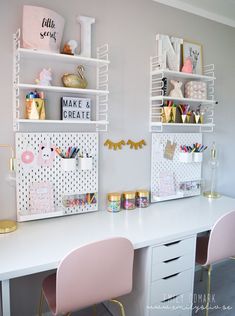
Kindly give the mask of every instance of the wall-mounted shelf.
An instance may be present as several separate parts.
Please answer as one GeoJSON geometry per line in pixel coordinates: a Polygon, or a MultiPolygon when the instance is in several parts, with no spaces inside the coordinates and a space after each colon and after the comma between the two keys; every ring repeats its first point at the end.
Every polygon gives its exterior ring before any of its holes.
{"type": "Polygon", "coordinates": [[[35,50],[23,48],[18,48],[16,52],[17,53],[19,54],[20,58],[28,58],[39,59],[44,58],[48,60],[57,60],[62,62],[71,63],[81,63],[85,65],[107,65],[111,62],[110,61],[106,59],[90,58],[77,55],[69,55],[56,53],[52,53],[45,51],[35,50]]]}
{"type": "MultiPolygon", "coordinates": [[[[32,124],[37,125],[44,124],[54,126],[59,124],[62,127],[70,124],[81,127],[82,125],[91,126],[95,126],[97,131],[107,131],[108,123],[108,94],[109,96],[108,83],[109,79],[108,74],[109,66],[110,62],[108,58],[109,51],[107,44],[97,48],[97,58],[90,58],[79,56],[68,55],[37,50],[28,49],[20,47],[21,37],[21,33],[19,29],[13,36],[13,122],[13,127],[14,131],[20,131],[20,125],[32,124]],[[54,93],[69,94],[80,96],[92,97],[92,113],[93,121],[61,121],[53,118],[52,110],[48,111],[50,115],[46,121],[40,120],[39,121],[27,120],[24,117],[24,100],[25,96],[22,92],[25,91],[29,92],[33,90],[49,92],[50,96],[46,105],[47,109],[56,102],[58,105],[57,109],[60,109],[60,102],[58,96],[56,100],[54,93]],[[94,89],[87,89],[69,88],[61,86],[44,86],[35,84],[27,83],[30,80],[25,80],[24,72],[26,71],[28,61],[33,61],[43,68],[46,60],[52,63],[57,61],[62,64],[69,63],[76,65],[81,64],[91,66],[96,68],[96,81],[94,89]]],[[[36,74],[32,74],[32,83],[34,80],[36,74]]],[[[54,117],[59,117],[60,112],[54,117]]]]}
{"type": "Polygon", "coordinates": [[[192,123],[168,123],[156,122],[152,122],[150,123],[151,127],[151,130],[155,132],[162,132],[163,128],[166,127],[169,129],[170,128],[177,128],[187,129],[191,131],[193,129],[198,129],[200,133],[201,132],[211,132],[211,129],[216,125],[212,123],[198,124],[192,123]]]}
{"type": "Polygon", "coordinates": [[[26,124],[62,124],[75,124],[82,125],[80,124],[93,125],[102,125],[109,124],[109,122],[107,121],[101,121],[103,120],[97,121],[91,121],[83,120],[77,121],[57,120],[37,120],[21,119],[17,119],[18,124],[19,123],[26,124]]]}
{"type": "Polygon", "coordinates": [[[181,78],[197,80],[208,81],[215,80],[216,78],[212,75],[203,75],[193,74],[181,72],[173,71],[167,69],[165,70],[155,70],[150,73],[153,75],[158,75],[162,74],[167,77],[176,78],[181,78]]]}
{"type": "Polygon", "coordinates": [[[199,99],[181,98],[174,98],[169,96],[165,96],[161,95],[162,96],[157,96],[151,97],[151,99],[152,101],[157,100],[167,101],[170,100],[181,103],[189,103],[206,104],[215,104],[216,102],[215,100],[205,99],[199,99]]]}
{"type": "Polygon", "coordinates": [[[105,95],[109,94],[109,91],[107,90],[86,89],[73,88],[69,88],[60,86],[45,86],[34,84],[28,84],[20,83],[16,85],[20,90],[28,90],[30,89],[35,90],[39,90],[51,92],[55,92],[70,93],[74,94],[93,95],[105,95]]]}
{"type": "Polygon", "coordinates": [[[192,74],[168,70],[169,69],[162,69],[159,56],[150,57],[150,105],[149,128],[151,132],[163,132],[164,128],[181,128],[185,128],[189,131],[196,128],[201,132],[212,132],[215,126],[213,117],[214,115],[214,108],[217,103],[214,97],[214,81],[216,78],[214,74],[214,65],[205,65],[203,74],[192,74]],[[172,101],[176,104],[190,104],[190,111],[196,111],[199,106],[200,105],[203,110],[203,124],[197,124],[190,121],[190,123],[181,123],[181,117],[177,118],[175,123],[165,123],[166,119],[163,115],[163,107],[167,101],[172,101]],[[164,87],[165,77],[168,83],[171,79],[182,81],[183,85],[190,80],[207,82],[207,99],[176,98],[169,96],[170,89],[169,84],[164,87]]]}

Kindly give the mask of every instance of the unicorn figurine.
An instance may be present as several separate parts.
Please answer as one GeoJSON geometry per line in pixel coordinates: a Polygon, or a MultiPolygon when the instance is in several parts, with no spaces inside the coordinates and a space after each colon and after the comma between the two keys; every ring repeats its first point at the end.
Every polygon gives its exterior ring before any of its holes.
{"type": "Polygon", "coordinates": [[[37,79],[35,80],[36,84],[44,86],[51,86],[51,82],[52,78],[51,68],[46,69],[44,68],[39,74],[39,79],[37,79]]]}

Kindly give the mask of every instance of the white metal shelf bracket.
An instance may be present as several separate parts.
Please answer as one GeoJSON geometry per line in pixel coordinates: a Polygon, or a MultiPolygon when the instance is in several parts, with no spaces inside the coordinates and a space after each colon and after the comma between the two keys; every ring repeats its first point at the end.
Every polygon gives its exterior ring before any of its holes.
{"type": "Polygon", "coordinates": [[[19,89],[17,86],[19,82],[20,64],[20,56],[18,52],[18,48],[20,47],[20,37],[21,33],[19,28],[15,34],[13,34],[13,130],[15,131],[19,131],[19,125],[18,120],[20,115],[19,114],[19,96],[20,94],[19,89]]]}
{"type": "MultiPolygon", "coordinates": [[[[108,91],[109,87],[108,85],[109,81],[108,71],[109,69],[109,65],[107,64],[102,65],[98,64],[97,63],[96,82],[96,87],[99,91],[99,89],[103,90],[108,91]]],[[[96,120],[99,121],[108,121],[108,94],[106,95],[97,95],[96,98],[96,120]]],[[[109,60],[109,49],[108,44],[106,44],[102,46],[97,48],[97,59],[104,60],[109,60]]],[[[106,124],[97,124],[96,126],[96,130],[106,132],[107,130],[108,125],[106,124]]]]}

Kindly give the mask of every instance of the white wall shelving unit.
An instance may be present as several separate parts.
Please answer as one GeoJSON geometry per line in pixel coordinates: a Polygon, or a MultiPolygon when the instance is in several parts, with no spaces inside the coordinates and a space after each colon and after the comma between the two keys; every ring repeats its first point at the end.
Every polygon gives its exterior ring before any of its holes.
{"type": "Polygon", "coordinates": [[[215,82],[214,66],[213,64],[204,66],[203,71],[203,75],[191,74],[168,70],[169,69],[162,69],[161,61],[161,57],[155,56],[150,58],[150,117],[149,128],[151,132],[162,132],[165,127],[169,132],[169,129],[174,127],[181,128],[185,128],[191,131],[196,129],[202,132],[212,132],[215,125],[213,117],[215,104],[217,103],[214,99],[214,80],[215,82]],[[204,119],[204,124],[182,123],[163,123],[162,120],[163,107],[164,102],[170,100],[171,100],[178,104],[183,104],[187,103],[195,107],[201,104],[202,107],[206,109],[206,113],[204,119]],[[202,100],[197,99],[181,98],[173,98],[164,94],[163,89],[163,78],[179,80],[184,83],[191,80],[199,81],[203,81],[207,83],[207,89],[208,99],[202,100]]]}
{"type": "Polygon", "coordinates": [[[109,92],[108,87],[108,73],[110,61],[108,59],[109,50],[107,44],[97,48],[97,58],[90,58],[79,56],[74,56],[48,52],[22,48],[20,47],[21,37],[20,28],[13,36],[13,50],[14,54],[13,59],[13,127],[14,131],[19,131],[22,124],[35,124],[45,126],[45,124],[71,124],[80,126],[86,124],[84,125],[96,126],[96,131],[107,131],[108,123],[108,96],[109,92]],[[87,96],[87,97],[91,96],[95,97],[95,102],[92,102],[92,106],[95,106],[95,117],[90,121],[64,121],[56,119],[40,120],[32,120],[24,119],[23,112],[24,105],[20,98],[22,92],[26,90],[30,91],[35,89],[52,93],[60,93],[87,96]],[[21,82],[21,70],[21,61],[32,60],[36,62],[43,61],[52,61],[50,62],[58,61],[64,64],[74,64],[72,65],[82,64],[86,66],[91,66],[96,68],[96,89],[76,89],[59,86],[43,86],[31,83],[21,82]]]}

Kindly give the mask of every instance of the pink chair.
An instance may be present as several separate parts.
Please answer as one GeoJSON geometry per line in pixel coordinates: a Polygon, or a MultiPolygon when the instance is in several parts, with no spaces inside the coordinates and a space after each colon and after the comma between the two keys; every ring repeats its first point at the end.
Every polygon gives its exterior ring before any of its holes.
{"type": "Polygon", "coordinates": [[[207,294],[207,298],[205,314],[208,316],[209,311],[211,280],[211,265],[216,262],[231,257],[235,255],[235,210],[226,214],[217,220],[212,229],[209,236],[203,236],[197,238],[196,254],[196,262],[204,267],[208,267],[208,275],[207,294]]]}
{"type": "Polygon", "coordinates": [[[132,283],[133,263],[134,251],[133,246],[128,239],[120,237],[115,237],[85,245],[77,249],[72,251],[61,260],[56,273],[50,275],[43,280],[39,309],[39,316],[42,316],[42,310],[44,297],[53,315],[58,315],[60,314],[68,316],[73,312],[101,302],[109,300],[119,305],[122,316],[125,316],[124,308],[121,302],[112,299],[132,292],[132,283]]]}

